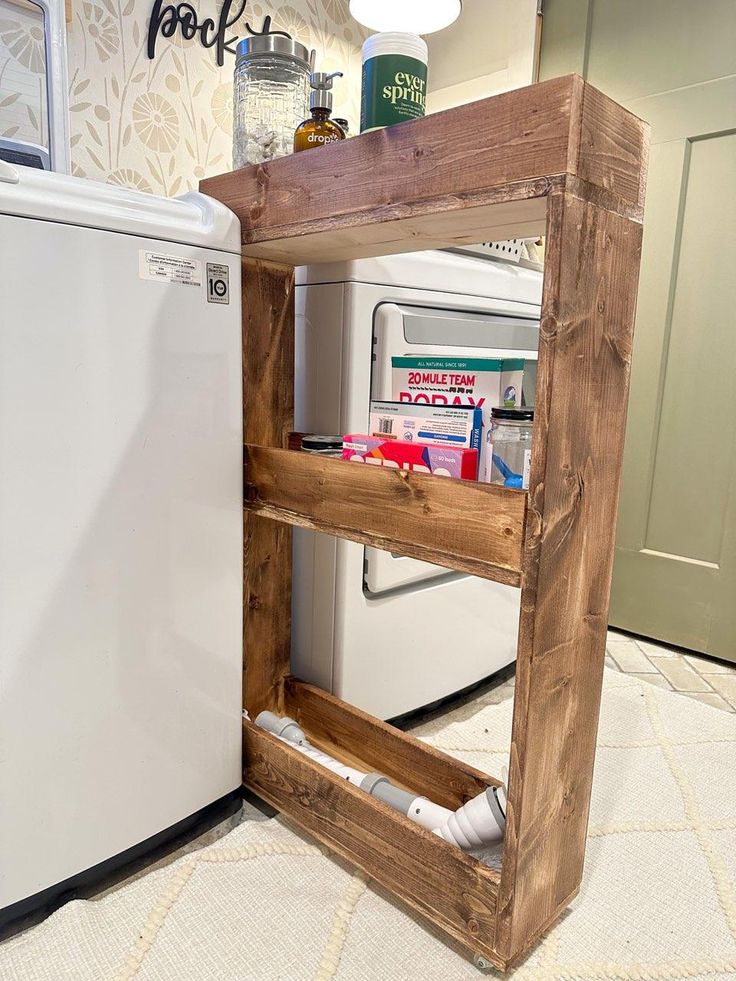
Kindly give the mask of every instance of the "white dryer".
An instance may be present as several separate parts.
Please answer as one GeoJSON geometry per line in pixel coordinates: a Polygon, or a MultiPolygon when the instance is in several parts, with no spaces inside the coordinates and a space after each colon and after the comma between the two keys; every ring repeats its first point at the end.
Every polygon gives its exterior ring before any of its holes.
{"type": "MultiPolygon", "coordinates": [[[[497,671],[515,659],[519,609],[519,590],[448,570],[438,566],[304,530],[294,530],[292,669],[297,676],[315,683],[380,718],[393,718],[452,695],[497,671]]],[[[304,432],[343,433],[367,431],[370,399],[391,399],[391,357],[409,355],[449,355],[483,357],[523,357],[527,363],[524,382],[526,402],[534,400],[542,273],[483,256],[433,251],[300,268],[296,274],[296,429],[304,432]]]]}

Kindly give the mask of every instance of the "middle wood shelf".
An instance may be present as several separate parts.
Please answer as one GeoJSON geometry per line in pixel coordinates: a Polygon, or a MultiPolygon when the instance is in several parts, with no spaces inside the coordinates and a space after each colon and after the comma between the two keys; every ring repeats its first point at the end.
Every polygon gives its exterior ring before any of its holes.
{"type": "Polygon", "coordinates": [[[527,499],[526,492],[488,484],[352,463],[298,451],[247,444],[244,448],[245,508],[265,517],[322,532],[514,586],[520,586],[527,499]]]}

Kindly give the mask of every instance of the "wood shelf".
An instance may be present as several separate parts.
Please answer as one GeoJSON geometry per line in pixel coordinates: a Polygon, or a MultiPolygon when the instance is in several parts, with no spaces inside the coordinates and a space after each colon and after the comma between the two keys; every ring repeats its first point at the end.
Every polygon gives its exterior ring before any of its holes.
{"type": "Polygon", "coordinates": [[[448,806],[496,782],[290,676],[291,525],[316,529],[522,586],[505,836],[500,877],[248,722],[244,729],[244,780],[252,789],[459,942],[504,970],[520,958],[564,909],[579,888],[582,876],[602,679],[640,253],[648,139],[648,126],[576,76],[569,76],[202,182],[200,189],[229,205],[241,220],[243,249],[243,355],[245,452],[244,701],[252,719],[263,708],[295,714],[312,740],[339,757],[359,761],[448,806]],[[473,483],[364,467],[287,450],[293,424],[294,264],[371,256],[541,233],[547,234],[533,443],[528,494],[473,483]]]}
{"type": "Polygon", "coordinates": [[[378,467],[365,466],[293,450],[247,445],[244,452],[245,507],[260,515],[412,557],[515,586],[520,584],[527,493],[498,486],[378,467]]]}
{"type": "Polygon", "coordinates": [[[575,76],[567,76],[363,135],[322,149],[306,163],[298,153],[259,166],[203,180],[200,190],[227,203],[241,217],[244,255],[293,264],[333,261],[506,238],[544,233],[546,218],[545,197],[565,187],[567,174],[576,177],[582,191],[590,183],[598,196],[640,217],[643,196],[642,161],[645,138],[640,121],[575,76]]]}
{"type": "MultiPolygon", "coordinates": [[[[317,839],[374,878],[379,867],[381,883],[420,913],[429,917],[460,943],[465,943],[468,929],[482,937],[492,935],[495,924],[496,904],[500,883],[499,872],[486,866],[301,754],[278,739],[248,721],[244,721],[244,748],[247,760],[245,776],[246,785],[274,807],[288,815],[299,815],[298,822],[317,839]]],[[[499,967],[504,965],[491,948],[486,953],[499,967]]],[[[324,747],[340,758],[340,751],[327,743],[324,747]]],[[[455,762],[447,758],[448,769],[455,762]]],[[[310,742],[313,733],[306,729],[310,742]]]]}
{"type": "Polygon", "coordinates": [[[431,798],[446,807],[456,808],[482,792],[490,785],[501,785],[499,781],[438,751],[390,725],[380,721],[317,687],[290,677],[284,683],[284,711],[301,724],[317,742],[326,747],[337,756],[360,761],[369,770],[380,771],[400,785],[410,788],[431,798]]]}

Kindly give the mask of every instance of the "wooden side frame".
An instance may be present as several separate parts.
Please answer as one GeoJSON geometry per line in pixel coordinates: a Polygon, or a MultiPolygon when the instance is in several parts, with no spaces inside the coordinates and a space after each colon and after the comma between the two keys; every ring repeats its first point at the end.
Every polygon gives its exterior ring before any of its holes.
{"type": "Polygon", "coordinates": [[[619,483],[625,429],[642,224],[604,209],[580,196],[567,191],[549,195],[545,270],[528,517],[524,561],[511,750],[507,826],[495,950],[511,963],[552,923],[577,892],[582,876],[604,663],[619,483]]]}
{"type": "MultiPolygon", "coordinates": [[[[244,259],[242,272],[243,342],[243,401],[245,442],[285,447],[293,427],[294,323],[294,268],[265,261],[244,259]]],[[[291,527],[244,510],[244,690],[247,694],[247,705],[255,714],[265,708],[281,711],[283,680],[288,672],[291,637],[291,527]]]]}
{"type": "MultiPolygon", "coordinates": [[[[474,191],[470,171],[462,170],[463,192],[452,197],[452,180],[437,161],[444,148],[435,117],[365,141],[382,152],[373,183],[352,210],[345,194],[342,215],[333,220],[325,193],[308,197],[301,215],[292,221],[288,204],[304,174],[295,158],[273,164],[273,173],[245,172],[228,204],[242,199],[245,247],[288,261],[244,260],[244,392],[246,442],[245,704],[251,718],[264,707],[295,714],[314,743],[346,761],[383,769],[394,779],[455,806],[494,781],[289,675],[290,525],[298,524],[385,547],[423,548],[430,539],[421,519],[441,525],[443,552],[467,562],[467,538],[448,539],[454,510],[443,489],[411,477],[398,487],[395,473],[376,471],[367,479],[346,470],[352,464],[306,464],[287,449],[292,422],[293,350],[293,262],[338,254],[349,240],[349,254],[408,250],[429,244],[415,217],[435,236],[437,213],[447,242],[466,240],[483,220],[494,230],[544,214],[547,237],[533,455],[520,561],[493,538],[471,558],[496,579],[501,568],[520,568],[521,602],[506,834],[500,875],[433,837],[245,721],[245,783],[442,929],[458,943],[504,969],[519,959],[577,893],[582,875],[600,698],[641,239],[641,209],[646,168],[646,126],[580,81],[566,79],[540,86],[538,112],[533,88],[488,101],[487,116],[497,107],[509,125],[493,124],[498,141],[474,191]],[[420,200],[380,202],[392,159],[413,161],[418,174],[425,166],[424,144],[429,147],[430,171],[439,175],[435,198],[420,184],[420,200]],[[364,515],[373,495],[392,506],[403,492],[414,509],[410,522],[364,515]],[[495,154],[506,178],[493,187],[495,154]]],[[[336,181],[342,167],[362,157],[358,139],[346,150],[326,148],[310,159],[336,181]]],[[[505,498],[487,493],[472,500],[497,528],[512,527],[492,514],[505,498]]],[[[208,192],[233,183],[225,177],[208,183],[208,192]]],[[[416,182],[403,170],[401,179],[408,195],[416,182]]],[[[479,152],[484,135],[468,137],[462,132],[479,152]]],[[[457,494],[468,502],[475,491],[463,487],[457,494]]]]}

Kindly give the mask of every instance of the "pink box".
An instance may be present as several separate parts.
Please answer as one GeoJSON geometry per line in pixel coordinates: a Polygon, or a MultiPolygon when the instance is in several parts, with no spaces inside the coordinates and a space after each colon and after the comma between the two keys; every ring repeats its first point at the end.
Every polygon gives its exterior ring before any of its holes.
{"type": "Polygon", "coordinates": [[[392,439],[387,440],[377,437],[360,434],[344,435],[342,458],[354,462],[364,463],[463,479],[476,480],[478,468],[478,454],[476,449],[451,447],[437,444],[422,444],[392,439]]]}

